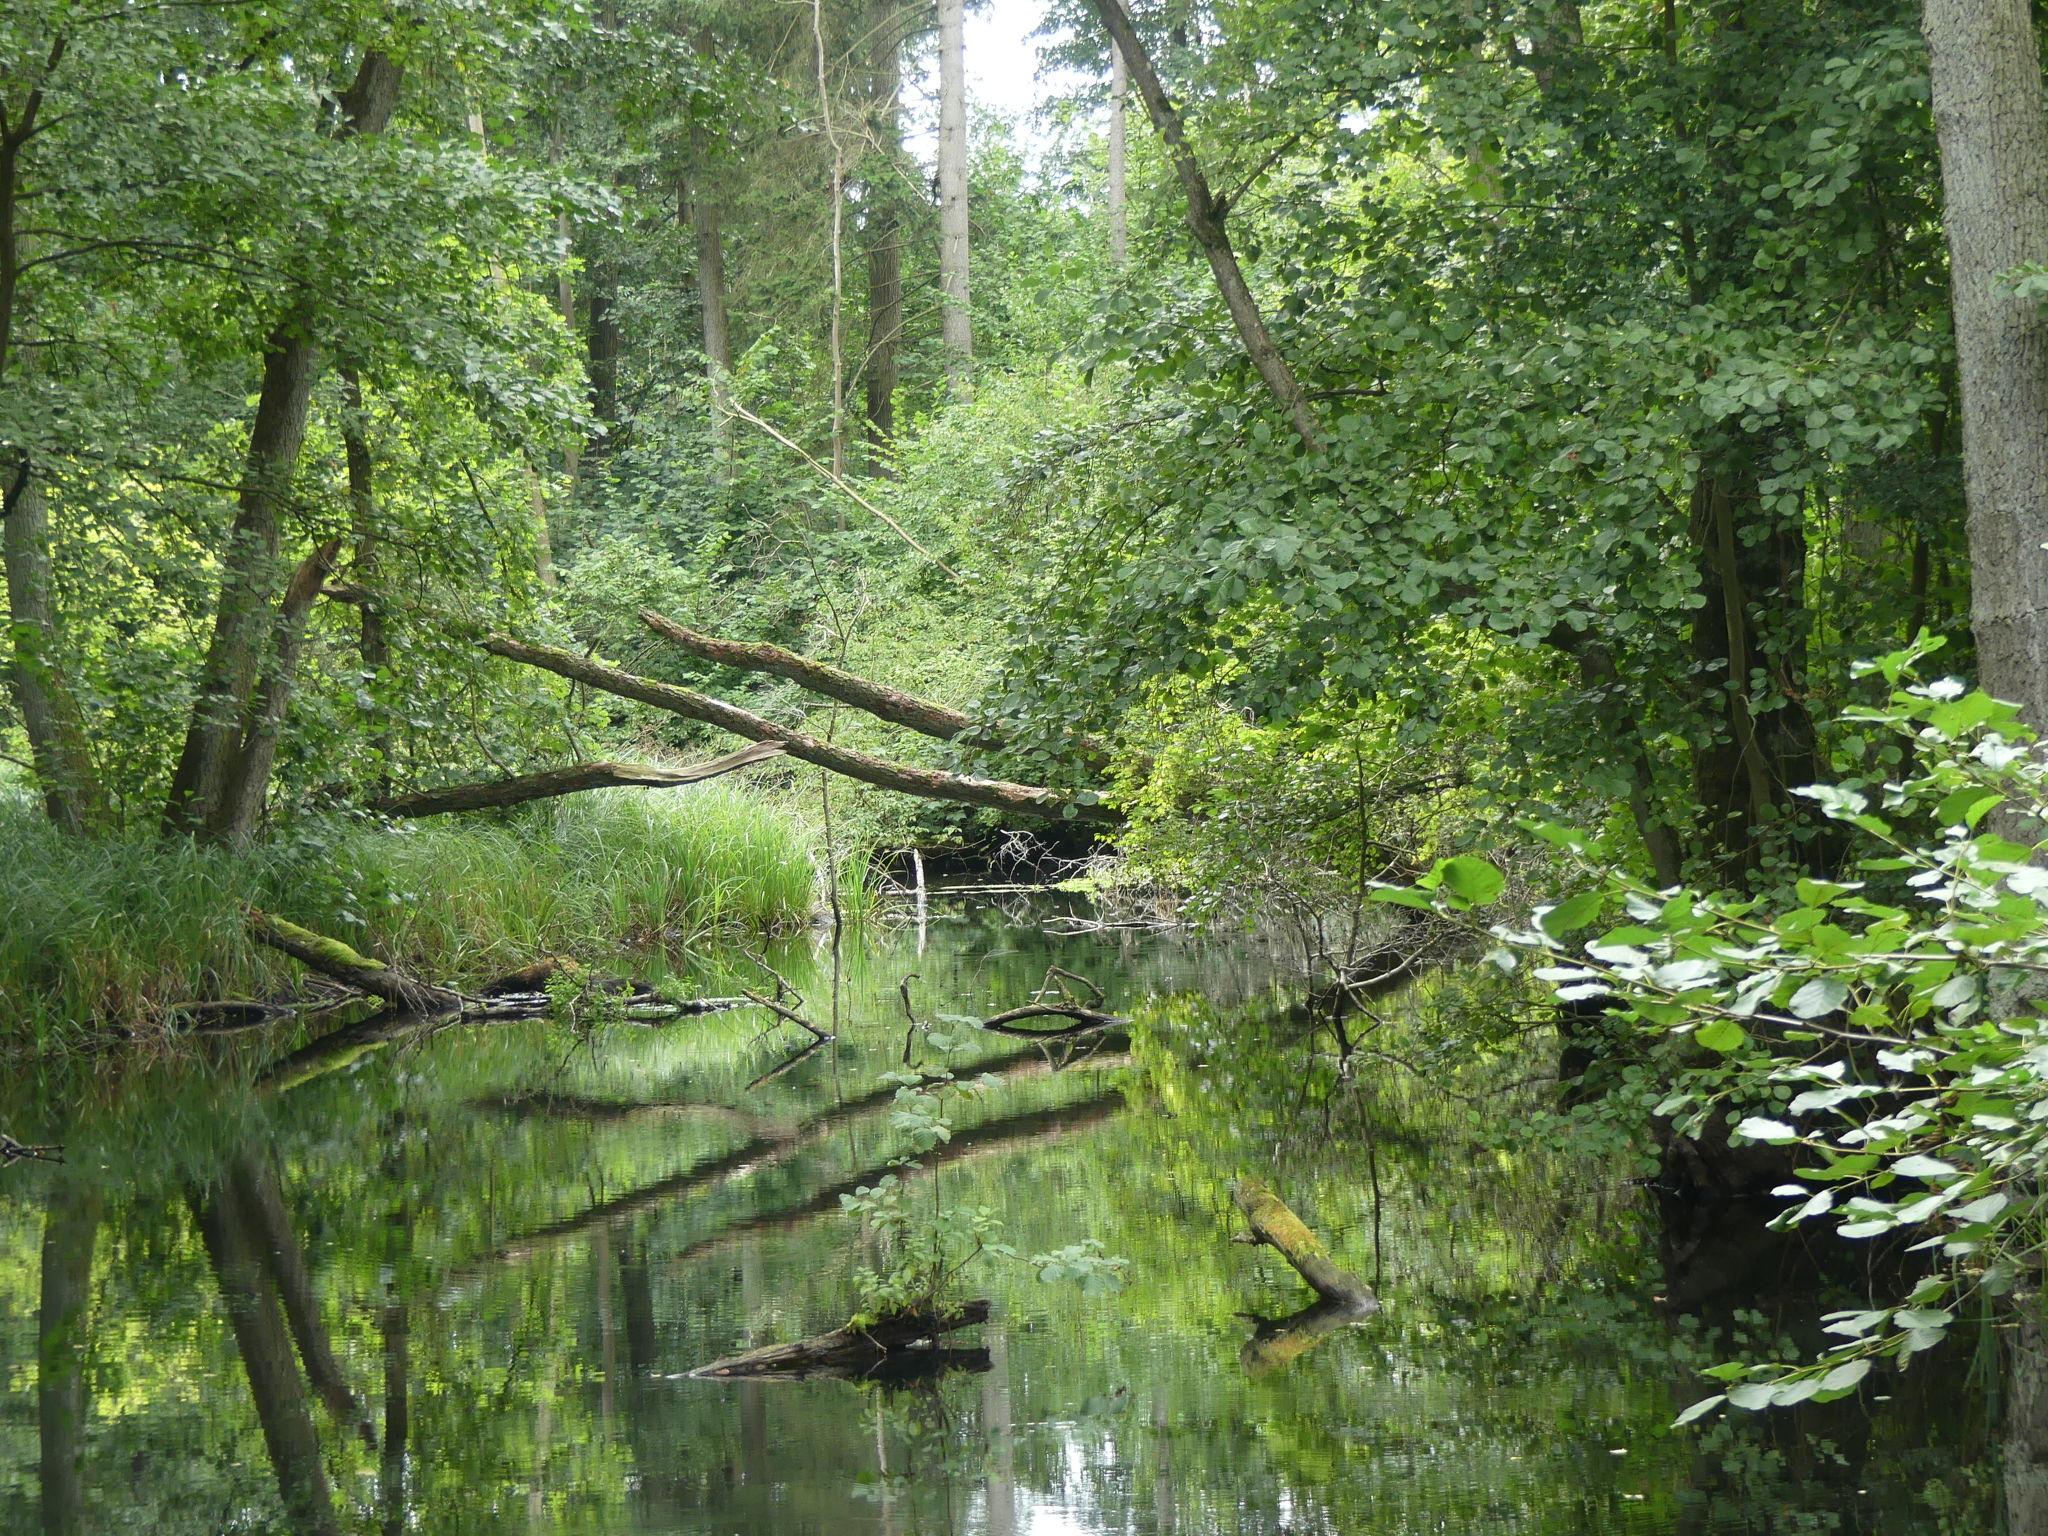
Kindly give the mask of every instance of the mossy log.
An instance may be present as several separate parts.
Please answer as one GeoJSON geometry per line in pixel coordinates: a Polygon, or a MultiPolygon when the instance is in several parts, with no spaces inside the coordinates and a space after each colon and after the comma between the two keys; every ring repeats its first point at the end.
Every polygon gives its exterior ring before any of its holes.
{"type": "Polygon", "coordinates": [[[450,989],[423,983],[338,941],[252,907],[246,912],[250,932],[258,941],[290,955],[315,972],[406,1012],[430,1014],[459,1010],[462,998],[450,989]]]}
{"type": "Polygon", "coordinates": [[[1240,1177],[1233,1186],[1233,1199],[1249,1224],[1251,1241],[1274,1247],[1322,1299],[1363,1312],[1377,1310],[1379,1301],[1369,1286],[1335,1262],[1311,1229],[1262,1181],[1254,1177],[1240,1177]]]}
{"type": "Polygon", "coordinates": [[[1377,1304],[1362,1306],[1322,1298],[1300,1311],[1283,1318],[1258,1321],[1254,1335],[1241,1347],[1240,1362],[1249,1375],[1263,1375],[1279,1372],[1310,1351],[1332,1333],[1360,1322],[1377,1311],[1377,1304]]]}
{"type": "Polygon", "coordinates": [[[946,1334],[986,1322],[991,1307],[986,1299],[975,1299],[951,1308],[902,1312],[862,1328],[847,1327],[790,1344],[768,1346],[711,1362],[690,1372],[693,1378],[722,1379],[795,1378],[824,1374],[871,1374],[910,1352],[930,1353],[935,1340],[946,1334]]]}

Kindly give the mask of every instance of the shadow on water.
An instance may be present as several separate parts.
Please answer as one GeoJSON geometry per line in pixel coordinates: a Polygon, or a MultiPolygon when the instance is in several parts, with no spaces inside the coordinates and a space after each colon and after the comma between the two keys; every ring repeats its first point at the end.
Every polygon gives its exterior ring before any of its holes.
{"type": "MultiPolygon", "coordinates": [[[[1839,1403],[1669,1432],[1708,1363],[1811,1346],[1819,1312],[1867,1296],[1875,1280],[1840,1255],[1760,1239],[1760,1213],[1733,1205],[1664,1209],[1630,1182],[1634,1164],[1574,1151],[1542,1128],[1556,1093],[1536,1043],[1446,1062],[1411,1020],[1483,982],[1441,974],[1379,1001],[1371,1047],[1341,1060],[1305,1031],[1257,954],[1132,933],[1049,939],[1015,903],[845,945],[838,1039],[800,1055],[755,1012],[580,1035],[545,1022],[424,1030],[368,1023],[313,1039],[236,1040],[202,1062],[0,1089],[0,1127],[67,1148],[68,1162],[0,1171],[0,1350],[12,1365],[0,1421],[0,1530],[278,1532],[1128,1533],[1687,1532],[2048,1533],[2048,1373],[2031,1341],[1985,1319],[1979,1337],[1839,1403]],[[977,1284],[996,1320],[903,1381],[710,1382],[686,1379],[705,1360],[844,1322],[865,1246],[839,1204],[901,1152],[891,1110],[907,1032],[899,984],[909,972],[917,1016],[962,1039],[954,1070],[990,1075],[919,1194],[995,1209],[1020,1255],[1096,1238],[1131,1262],[1125,1291],[1105,1298],[1042,1283],[1030,1263],[996,1260],[977,1284]],[[1317,1304],[1271,1251],[1232,1244],[1231,1176],[1267,1176],[1385,1302],[1369,1317],[1317,1304]],[[1131,1030],[1059,1055],[943,1022],[1021,1002],[1054,962],[1100,981],[1131,1030]]],[[[827,958],[796,945],[773,960],[816,999],[827,958]]]]}

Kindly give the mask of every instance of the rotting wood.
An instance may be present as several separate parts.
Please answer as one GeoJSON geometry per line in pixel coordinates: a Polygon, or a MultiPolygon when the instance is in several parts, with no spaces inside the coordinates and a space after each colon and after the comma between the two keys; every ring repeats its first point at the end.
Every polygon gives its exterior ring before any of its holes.
{"type": "Polygon", "coordinates": [[[597,761],[494,780],[478,781],[389,796],[371,803],[370,809],[392,817],[415,818],[474,810],[503,808],[538,800],[612,787],[668,788],[696,784],[785,754],[785,747],[774,741],[759,741],[733,752],[701,762],[678,767],[611,761],[597,761]]]}
{"type": "Polygon", "coordinates": [[[1312,1230],[1260,1179],[1248,1176],[1237,1179],[1232,1188],[1233,1199],[1250,1227],[1249,1241],[1274,1247],[1321,1299],[1365,1312],[1378,1310],[1379,1302],[1369,1286],[1336,1263],[1312,1230]]]}
{"type": "Polygon", "coordinates": [[[399,1009],[426,1014],[453,1012],[461,1007],[461,996],[452,990],[419,981],[342,943],[252,907],[245,916],[253,938],[290,956],[316,972],[399,1009]]]}
{"type": "Polygon", "coordinates": [[[926,1350],[944,1335],[987,1322],[991,1306],[986,1299],[974,1299],[949,1308],[907,1311],[879,1320],[864,1328],[845,1327],[807,1340],[759,1348],[702,1365],[689,1373],[694,1379],[797,1378],[831,1372],[853,1372],[860,1375],[907,1351],[926,1350]]]}
{"type": "Polygon", "coordinates": [[[717,698],[635,674],[565,649],[529,643],[496,633],[481,643],[490,653],[754,740],[778,742],[790,756],[870,785],[923,798],[954,801],[1041,819],[1073,819],[1098,823],[1115,819],[1112,812],[1079,796],[1041,786],[1019,784],[903,764],[815,738],[717,698]]]}

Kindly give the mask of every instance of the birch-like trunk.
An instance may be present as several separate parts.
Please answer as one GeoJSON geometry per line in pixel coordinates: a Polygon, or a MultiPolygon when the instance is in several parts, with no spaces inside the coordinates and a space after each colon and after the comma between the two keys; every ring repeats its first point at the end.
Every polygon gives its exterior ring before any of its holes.
{"type": "Polygon", "coordinates": [[[937,173],[941,235],[940,272],[943,341],[948,381],[956,398],[971,398],[973,345],[970,307],[966,110],[964,64],[964,0],[940,0],[940,108],[937,147],[937,173]]]}
{"type": "Polygon", "coordinates": [[[1128,259],[1126,102],[1128,93],[1128,69],[1122,51],[1112,38],[1110,46],[1112,69],[1110,101],[1111,112],[1109,128],[1107,194],[1112,262],[1119,269],[1125,268],[1128,259]]]}

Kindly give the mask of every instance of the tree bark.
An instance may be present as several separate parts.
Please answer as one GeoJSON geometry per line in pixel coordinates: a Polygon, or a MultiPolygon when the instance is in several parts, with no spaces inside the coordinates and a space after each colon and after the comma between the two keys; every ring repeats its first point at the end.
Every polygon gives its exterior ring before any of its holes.
{"type": "MultiPolygon", "coordinates": [[[[886,721],[939,740],[992,748],[1002,745],[1001,732],[961,712],[771,644],[727,640],[695,632],[651,610],[643,609],[638,616],[651,630],[701,660],[738,669],[783,677],[814,693],[843,702],[886,721]]],[[[1111,755],[1107,744],[1089,735],[1077,734],[1070,738],[1078,756],[1092,768],[1106,767],[1111,755]]]]}
{"type": "Polygon", "coordinates": [[[316,972],[407,1012],[446,1012],[460,1007],[461,998],[450,990],[420,982],[344,944],[251,907],[246,918],[253,938],[290,956],[316,972]]]}
{"type": "Polygon", "coordinates": [[[1165,92],[1149,56],[1120,0],[1090,0],[1126,65],[1169,156],[1186,197],[1188,224],[1211,269],[1219,290],[1252,363],[1305,447],[1313,452],[1321,449],[1320,429],[1306,394],[1268,331],[1256,301],[1245,280],[1226,229],[1224,205],[1215,198],[1187,139],[1179,114],[1165,92]]]}
{"type": "Polygon", "coordinates": [[[252,834],[263,813],[281,731],[291,695],[311,613],[339,552],[340,539],[330,539],[300,563],[286,587],[275,622],[275,638],[263,680],[256,693],[246,734],[221,801],[203,829],[211,840],[244,841],[252,834]]]}
{"type": "Polygon", "coordinates": [[[483,642],[485,650],[514,661],[755,740],[778,742],[791,756],[877,787],[926,798],[954,801],[1041,819],[1107,820],[1109,815],[1101,808],[1054,789],[973,777],[898,763],[818,739],[706,695],[632,674],[565,649],[531,644],[495,634],[483,642]]]}
{"type": "Polygon", "coordinates": [[[901,79],[901,36],[890,20],[894,9],[886,6],[876,22],[869,87],[880,168],[866,180],[864,234],[867,260],[869,334],[865,374],[865,437],[871,449],[870,464],[879,473],[890,470],[885,456],[895,437],[894,399],[899,380],[898,350],[903,324],[900,196],[895,181],[902,159],[900,111],[901,79]]]}
{"type": "MultiPolygon", "coordinates": [[[[352,368],[340,371],[344,400],[341,428],[345,457],[354,550],[352,560],[354,579],[364,594],[358,606],[358,653],[366,687],[388,676],[391,659],[386,619],[376,580],[381,541],[376,501],[375,462],[369,443],[367,412],[358,377],[352,368]]],[[[379,794],[388,794],[396,747],[387,717],[381,711],[369,738],[381,764],[376,782],[379,794]]]]}
{"type": "Polygon", "coordinates": [[[973,347],[970,301],[966,102],[964,67],[964,0],[939,0],[940,36],[940,109],[936,160],[941,234],[940,273],[942,338],[949,384],[955,398],[971,398],[973,347]]]}
{"type": "Polygon", "coordinates": [[[615,314],[618,276],[615,262],[606,257],[592,264],[586,343],[586,353],[593,414],[599,424],[599,437],[588,446],[591,453],[602,452],[615,441],[621,422],[618,387],[618,363],[623,344],[622,333],[615,314]]]}
{"type": "Polygon", "coordinates": [[[469,783],[387,797],[372,804],[370,808],[387,816],[413,818],[481,809],[494,809],[606,787],[674,787],[696,783],[782,755],[785,750],[775,742],[761,742],[705,762],[680,767],[600,761],[491,781],[469,783]]]}
{"type": "Polygon", "coordinates": [[[1253,1241],[1274,1247],[1323,1300],[1350,1307],[1356,1311],[1376,1310],[1380,1304],[1369,1286],[1333,1261],[1313,1231],[1262,1181],[1252,1176],[1238,1179],[1232,1190],[1234,1201],[1247,1220],[1253,1241]]]}
{"type": "Polygon", "coordinates": [[[48,818],[69,832],[84,833],[104,827],[111,817],[108,799],[93,765],[83,714],[65,671],[64,643],[55,604],[47,504],[35,464],[24,455],[5,488],[5,512],[0,517],[0,563],[4,563],[12,655],[9,677],[16,706],[21,716],[48,818]]]}
{"type": "MultiPolygon", "coordinates": [[[[223,572],[213,634],[163,819],[165,832],[202,832],[221,821],[245,730],[244,714],[256,687],[271,626],[272,595],[277,586],[282,514],[306,431],[311,391],[316,374],[313,316],[296,311],[278,323],[266,343],[262,385],[247,452],[237,514],[222,558],[223,572]]],[[[402,75],[397,63],[373,49],[364,55],[354,83],[342,98],[340,137],[381,133],[390,120],[402,75]]]]}
{"type": "Polygon", "coordinates": [[[1981,685],[1990,693],[2017,703],[2029,724],[2048,727],[2048,517],[2048,321],[2038,300],[2016,296],[2001,275],[2027,264],[2048,263],[2048,126],[2032,4],[2027,0],[1925,0],[1922,22],[1929,53],[1932,103],[1940,155],[1951,272],[1971,564],[1972,613],[1981,685]]]}
{"type": "Polygon", "coordinates": [[[1107,197],[1110,230],[1110,248],[1113,265],[1121,271],[1128,263],[1127,184],[1127,136],[1126,103],[1128,91],[1128,68],[1121,48],[1112,36],[1110,47],[1112,65],[1108,143],[1107,197]]]}

